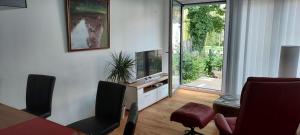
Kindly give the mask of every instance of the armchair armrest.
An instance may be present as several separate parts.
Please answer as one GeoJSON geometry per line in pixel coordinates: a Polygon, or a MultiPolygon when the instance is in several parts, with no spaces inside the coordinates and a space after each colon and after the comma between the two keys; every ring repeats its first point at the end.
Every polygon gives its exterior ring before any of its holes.
{"type": "Polygon", "coordinates": [[[225,118],[222,114],[216,114],[215,120],[214,120],[216,125],[220,132],[220,135],[232,135],[233,133],[232,129],[231,128],[225,118]]]}
{"type": "Polygon", "coordinates": [[[300,122],[297,130],[296,133],[296,135],[300,135],[300,122]]]}

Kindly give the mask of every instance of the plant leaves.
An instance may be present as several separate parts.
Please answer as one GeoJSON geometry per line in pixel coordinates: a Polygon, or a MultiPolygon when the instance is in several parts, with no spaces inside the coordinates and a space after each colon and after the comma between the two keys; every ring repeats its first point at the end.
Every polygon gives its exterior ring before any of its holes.
{"type": "Polygon", "coordinates": [[[107,79],[117,83],[128,82],[129,79],[133,76],[132,74],[133,70],[132,67],[134,66],[135,62],[135,60],[131,59],[130,56],[125,54],[122,51],[118,53],[113,53],[111,54],[112,60],[113,61],[109,63],[108,68],[109,75],[107,79]]]}

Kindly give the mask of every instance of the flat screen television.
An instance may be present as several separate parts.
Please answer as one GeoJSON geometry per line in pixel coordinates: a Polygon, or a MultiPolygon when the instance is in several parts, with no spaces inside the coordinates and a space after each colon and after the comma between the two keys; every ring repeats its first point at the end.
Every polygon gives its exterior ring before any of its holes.
{"type": "Polygon", "coordinates": [[[162,72],[162,51],[160,50],[154,50],[150,51],[138,52],[135,54],[136,60],[136,78],[139,79],[147,77],[152,75],[157,74],[162,72]]]}

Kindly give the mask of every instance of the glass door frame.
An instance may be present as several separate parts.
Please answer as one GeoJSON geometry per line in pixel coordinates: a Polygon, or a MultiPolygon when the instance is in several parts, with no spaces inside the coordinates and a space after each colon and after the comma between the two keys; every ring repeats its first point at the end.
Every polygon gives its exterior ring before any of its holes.
{"type": "Polygon", "coordinates": [[[173,48],[172,39],[173,41],[172,34],[173,30],[172,26],[173,22],[173,2],[176,2],[181,5],[181,20],[180,39],[180,55],[179,74],[179,84],[180,84],[179,88],[182,84],[182,64],[183,58],[182,53],[183,49],[182,45],[183,35],[183,7],[185,6],[201,4],[207,4],[224,3],[226,4],[225,23],[224,38],[223,63],[222,76],[221,93],[219,94],[223,94],[226,90],[227,74],[229,74],[225,71],[227,71],[228,51],[229,46],[228,45],[230,39],[230,35],[229,27],[231,27],[230,21],[231,19],[229,15],[230,15],[231,9],[230,4],[230,0],[224,0],[208,2],[198,3],[183,4],[176,0],[170,0],[169,3],[170,3],[169,18],[169,62],[168,66],[169,70],[169,95],[172,96],[174,91],[172,90],[174,89],[172,85],[173,80],[172,78],[172,74],[173,68],[172,70],[173,64],[173,48]]]}
{"type": "Polygon", "coordinates": [[[172,76],[173,68],[173,33],[173,8],[174,2],[178,3],[179,6],[180,4],[180,22],[181,26],[180,31],[180,48],[179,57],[180,55],[179,62],[179,85],[183,84],[182,83],[182,61],[182,54],[181,56],[182,48],[182,37],[183,39],[182,32],[182,27],[183,17],[182,19],[183,11],[183,4],[176,0],[170,0],[169,3],[170,6],[168,7],[170,8],[169,11],[169,49],[168,53],[169,53],[168,57],[169,65],[168,63],[169,81],[169,95],[170,97],[173,95],[174,89],[176,90],[177,88],[173,88],[173,74],[172,76]]]}

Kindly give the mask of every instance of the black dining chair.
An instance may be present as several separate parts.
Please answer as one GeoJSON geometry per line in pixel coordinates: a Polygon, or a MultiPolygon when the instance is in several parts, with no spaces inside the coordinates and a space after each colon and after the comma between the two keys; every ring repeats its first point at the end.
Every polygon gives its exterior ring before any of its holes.
{"type": "Polygon", "coordinates": [[[98,85],[98,88],[96,97],[95,116],[85,119],[78,121],[67,126],[69,127],[78,130],[90,135],[105,135],[111,132],[120,126],[121,116],[123,103],[126,87],[126,86],[119,84],[108,82],[100,81],[98,85]]]}
{"type": "Polygon", "coordinates": [[[134,135],[137,122],[138,118],[138,108],[136,103],[133,103],[131,106],[128,117],[127,121],[123,135],[134,135]]]}
{"type": "Polygon", "coordinates": [[[47,117],[51,116],[52,100],[53,92],[56,78],[53,76],[42,75],[30,74],[28,77],[27,83],[26,96],[26,109],[24,109],[22,110],[43,118],[47,118],[47,117]]]}

